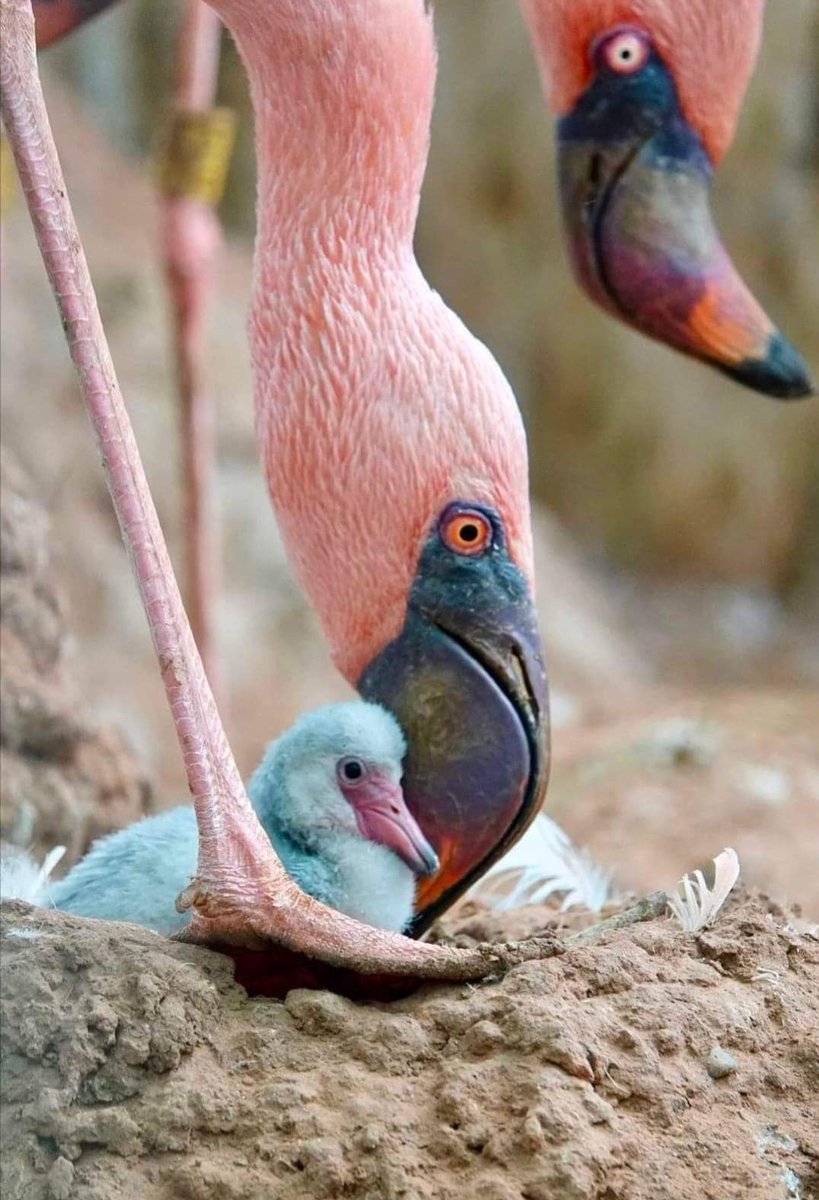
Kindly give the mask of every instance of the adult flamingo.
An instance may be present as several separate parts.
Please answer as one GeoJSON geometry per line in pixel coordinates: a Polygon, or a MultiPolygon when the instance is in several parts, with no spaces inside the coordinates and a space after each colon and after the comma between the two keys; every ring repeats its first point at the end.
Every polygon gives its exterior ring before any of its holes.
{"type": "MultiPolygon", "coordinates": [[[[443,865],[421,897],[418,929],[423,928],[514,840],[541,804],[547,771],[547,697],[531,592],[531,553],[525,437],[514,398],[496,363],[425,283],[412,254],[412,238],[426,156],[435,70],[431,23],[422,0],[357,0],[350,2],[220,0],[218,10],[236,39],[249,74],[257,122],[260,212],[251,331],[259,433],[271,491],[292,562],[322,620],[336,663],[368,699],[379,700],[399,717],[410,741],[404,792],[443,865]]],[[[101,447],[122,529],[132,555],[185,758],[200,831],[198,885],[190,892],[192,936],[228,941],[268,938],[317,957],[365,970],[463,976],[484,973],[496,952],[467,954],[373,933],[314,904],[287,881],[248,805],[190,635],[108,354],[39,92],[29,0],[3,0],[3,116],[101,447]]]]}
{"type": "MultiPolygon", "coordinates": [[[[391,606],[391,611],[396,612],[400,610],[406,621],[400,636],[387,646],[384,651],[376,656],[376,661],[359,676],[361,690],[376,697],[385,697],[396,709],[400,709],[402,697],[406,699],[407,676],[411,683],[421,681],[415,693],[407,702],[406,713],[400,713],[412,732],[412,717],[421,714],[429,714],[432,701],[440,701],[445,691],[443,683],[449,684],[449,695],[452,695],[452,683],[463,685],[468,678],[474,683],[472,676],[477,665],[477,659],[467,655],[462,661],[453,653],[458,644],[458,640],[465,640],[465,628],[470,636],[466,637],[467,647],[471,642],[473,649],[506,685],[507,692],[506,701],[512,698],[515,711],[513,720],[504,724],[504,730],[508,735],[506,741],[511,751],[507,759],[505,745],[500,755],[495,756],[493,762],[505,769],[509,761],[513,763],[513,775],[508,777],[519,781],[515,791],[515,802],[512,806],[516,813],[515,820],[506,824],[506,832],[482,858],[477,857],[476,851],[483,853],[486,842],[477,842],[472,848],[472,863],[467,864],[463,846],[445,846],[448,830],[455,828],[451,818],[459,808],[458,797],[455,792],[448,791],[448,798],[454,800],[451,810],[444,815],[444,820],[440,826],[442,855],[447,861],[449,872],[444,871],[441,880],[436,881],[437,893],[426,896],[426,906],[422,914],[422,924],[451,900],[480,870],[484,869],[506,841],[511,840],[524,823],[526,817],[522,817],[528,807],[528,801],[540,791],[539,786],[527,786],[522,793],[522,805],[520,780],[522,779],[521,768],[525,763],[527,785],[542,779],[542,772],[538,776],[537,761],[532,763],[530,756],[533,750],[537,753],[537,742],[525,744],[521,737],[521,730],[525,730],[531,736],[531,719],[543,720],[542,710],[538,713],[539,703],[531,703],[533,697],[528,697],[530,704],[528,711],[529,725],[520,719],[525,707],[525,690],[532,690],[532,681],[537,672],[533,670],[537,663],[536,656],[532,655],[531,642],[531,630],[524,636],[520,637],[512,655],[508,654],[509,646],[506,642],[506,662],[498,660],[491,642],[499,633],[503,643],[504,632],[502,628],[502,622],[497,626],[492,625],[491,618],[485,628],[491,630],[490,638],[486,638],[484,632],[479,632],[478,638],[474,637],[474,629],[470,629],[470,622],[474,623],[474,604],[484,605],[479,616],[483,623],[486,618],[485,596],[479,593],[478,584],[491,583],[489,590],[495,589],[495,603],[497,607],[497,580],[488,580],[488,574],[478,575],[478,571],[468,575],[466,570],[461,570],[458,579],[460,586],[453,589],[449,587],[453,582],[452,578],[441,578],[447,574],[446,567],[456,562],[455,558],[449,559],[447,552],[458,555],[458,566],[462,569],[466,568],[467,560],[474,565],[478,562],[484,566],[488,563],[492,566],[492,559],[500,563],[504,573],[502,590],[504,603],[515,601],[519,607],[520,613],[524,612],[527,600],[525,582],[521,588],[520,568],[526,564],[526,536],[520,534],[520,527],[515,529],[515,521],[509,522],[509,516],[513,515],[513,505],[501,505],[499,521],[497,512],[490,511],[483,505],[471,503],[465,512],[458,507],[444,509],[441,515],[441,521],[436,525],[437,533],[431,536],[419,561],[419,575],[412,589],[407,588],[411,578],[406,578],[399,607],[391,606]],[[441,649],[440,637],[449,635],[448,640],[443,642],[443,647],[446,652],[448,668],[452,668],[446,680],[441,679],[435,652],[441,649]],[[413,655],[413,666],[417,666],[417,660],[425,655],[430,657],[432,670],[428,672],[407,671],[405,659],[407,654],[413,655]],[[455,599],[455,612],[447,612],[447,601],[452,608],[452,599],[455,599]],[[407,605],[407,594],[410,589],[410,600],[407,605]],[[429,634],[435,634],[434,640],[430,641],[429,634]],[[514,583],[514,587],[510,586],[510,577],[514,583]],[[507,554],[507,545],[511,553],[507,554]],[[489,554],[483,554],[489,548],[489,554]]],[[[323,598],[326,603],[322,606],[322,587],[329,582],[331,588],[339,579],[338,568],[354,580],[360,579],[361,583],[366,583],[363,577],[355,576],[354,563],[335,562],[335,570],[329,570],[323,582],[321,577],[324,570],[321,561],[326,546],[310,545],[310,538],[300,539],[300,522],[302,527],[305,520],[311,521],[315,514],[305,517],[305,496],[297,496],[292,492],[288,494],[285,480],[285,490],[278,497],[281,511],[286,511],[288,503],[292,505],[291,544],[295,551],[304,551],[299,563],[306,587],[310,590],[320,612],[326,609],[330,596],[324,594],[323,598]],[[295,542],[293,546],[293,534],[295,542]]],[[[366,631],[360,628],[362,613],[358,613],[359,628],[355,628],[355,619],[350,624],[347,619],[352,616],[352,609],[347,606],[347,614],[337,611],[330,614],[329,620],[325,617],[325,626],[328,630],[331,642],[335,643],[336,654],[342,668],[347,668],[347,673],[355,677],[355,665],[361,652],[361,642],[370,648],[378,641],[378,636],[390,628],[388,619],[381,628],[373,630],[371,623],[371,614],[364,614],[363,620],[367,625],[366,631]],[[351,658],[347,658],[348,648],[352,646],[351,658]]],[[[259,48],[264,47],[264,26],[271,17],[270,13],[265,12],[263,17],[251,12],[252,6],[248,4],[242,5],[238,4],[233,6],[238,12],[239,20],[246,20],[249,36],[258,35],[253,42],[253,46],[245,46],[245,52],[251,71],[251,79],[255,87],[255,97],[257,101],[262,100],[262,108],[270,99],[271,77],[265,78],[263,68],[256,63],[256,77],[253,71],[252,54],[254,49],[263,56],[264,50],[259,48]]],[[[316,307],[308,307],[300,316],[302,327],[299,337],[315,350],[319,363],[322,359],[322,351],[327,352],[327,344],[323,344],[319,329],[322,325],[324,314],[314,293],[311,300],[316,301],[316,307]]],[[[431,817],[435,817],[441,799],[437,796],[429,806],[429,794],[442,786],[450,787],[448,777],[441,772],[442,761],[435,762],[435,753],[428,757],[432,767],[429,773],[425,772],[423,762],[418,767],[416,777],[419,792],[423,797],[425,789],[431,817]]],[[[353,541],[348,541],[349,546],[355,545],[354,536],[359,533],[358,528],[352,529],[347,522],[337,520],[341,510],[335,509],[329,512],[325,511],[318,515],[323,519],[316,526],[318,538],[330,542],[337,533],[353,535],[353,541]]],[[[481,435],[476,427],[476,422],[484,421],[485,415],[496,416],[495,410],[479,402],[470,408],[471,421],[467,419],[463,428],[454,428],[444,423],[444,432],[458,443],[463,433],[467,440],[481,435]]],[[[371,367],[371,360],[366,356],[362,359],[346,359],[336,346],[335,351],[336,378],[324,378],[323,383],[330,396],[343,385],[343,372],[348,367],[359,368],[359,375],[361,365],[371,367]]],[[[419,729],[418,747],[423,756],[424,749],[429,749],[432,743],[441,731],[440,722],[428,722],[427,726],[419,729]]],[[[490,467],[490,460],[480,462],[476,478],[478,479],[477,491],[472,492],[473,496],[479,496],[487,472],[491,473],[492,466],[500,467],[502,476],[506,469],[496,458],[490,467]]],[[[408,488],[408,492],[403,492],[396,486],[388,498],[394,502],[384,510],[389,512],[390,520],[393,520],[395,504],[402,507],[406,497],[413,495],[413,487],[408,488]]],[[[270,377],[273,382],[279,382],[280,377],[277,373],[299,361],[297,345],[295,356],[291,355],[288,362],[280,360],[276,362],[274,354],[274,370],[270,377]]],[[[379,320],[383,334],[396,335],[392,311],[388,313],[379,313],[379,320]]],[[[413,563],[418,553],[418,528],[432,528],[429,519],[426,523],[420,522],[414,526],[412,537],[407,539],[412,543],[413,563]]],[[[358,264],[358,286],[363,286],[366,294],[367,283],[372,282],[367,274],[366,256],[358,264]]],[[[480,744],[486,727],[480,722],[475,726],[469,724],[459,729],[459,733],[477,733],[476,743],[480,744]]],[[[276,424],[276,414],[273,413],[273,426],[269,432],[274,435],[268,438],[269,444],[276,444],[276,438],[282,437],[282,427],[276,424]]],[[[334,444],[338,446],[346,445],[345,454],[353,449],[351,442],[343,440],[344,430],[340,427],[335,427],[339,436],[334,444]]],[[[401,555],[401,541],[406,555],[406,541],[399,538],[399,552],[390,558],[390,565],[398,566],[401,555]]],[[[490,701],[496,704],[497,695],[478,697],[467,683],[473,701],[490,701]]],[[[257,327],[257,345],[265,349],[264,324],[257,327]]],[[[298,454],[299,448],[287,439],[286,433],[282,445],[293,454],[298,454]]],[[[348,583],[347,591],[342,586],[341,595],[342,600],[348,600],[352,590],[355,596],[359,594],[357,588],[351,588],[348,583]]],[[[462,760],[455,764],[448,762],[448,766],[455,779],[463,765],[462,760]]],[[[429,336],[429,332],[440,332],[436,328],[437,320],[425,329],[423,323],[420,327],[424,335],[429,336]]],[[[274,341],[277,334],[276,320],[282,321],[283,314],[274,315],[274,328],[267,330],[269,336],[273,331],[274,341]]],[[[496,812],[503,813],[502,821],[508,821],[510,809],[500,805],[496,812]]],[[[447,468],[441,477],[441,487],[444,479],[453,482],[453,473],[447,468]]],[[[453,410],[456,424],[461,418],[458,402],[454,402],[453,410]]],[[[422,509],[429,509],[429,494],[424,494],[422,489],[422,509]]],[[[370,147],[373,160],[379,161],[379,148],[374,145],[370,147]]],[[[371,205],[378,198],[369,195],[365,189],[363,193],[366,203],[371,205]]],[[[353,316],[361,319],[366,327],[366,313],[353,310],[353,316]]],[[[336,43],[329,40],[323,48],[329,52],[336,49],[336,43]]],[[[410,346],[414,344],[419,348],[418,329],[412,331],[417,337],[411,337],[410,346]]],[[[498,794],[510,794],[509,787],[504,791],[509,779],[504,776],[504,785],[498,794]]],[[[322,217],[321,205],[312,210],[312,217],[322,217]]],[[[430,381],[425,379],[422,371],[416,381],[422,386],[430,381]]],[[[374,558],[368,565],[364,553],[364,562],[371,568],[380,569],[374,558]]],[[[445,446],[449,455],[453,453],[453,445],[446,446],[445,437],[440,446],[445,446]]],[[[353,431],[353,438],[358,437],[366,422],[353,431]]],[[[409,474],[416,475],[419,463],[413,463],[409,474]]],[[[470,479],[470,488],[474,486],[468,467],[463,478],[470,479]]],[[[311,225],[312,234],[316,234],[316,229],[321,229],[321,222],[311,225]]],[[[303,230],[289,228],[287,233],[299,235],[303,230]]],[[[484,780],[484,774],[478,765],[477,780],[484,780]]],[[[297,291],[292,295],[300,301],[307,299],[297,291]]],[[[454,353],[451,364],[458,364],[460,355],[454,353]]],[[[390,610],[390,605],[381,606],[382,616],[390,610]]],[[[373,78],[378,78],[378,65],[373,65],[373,78]]],[[[312,280],[313,284],[319,283],[319,291],[326,280],[312,280]]],[[[276,192],[276,180],[271,182],[271,194],[276,192]]],[[[402,69],[407,55],[402,53],[400,61],[402,69]]],[[[402,281],[410,284],[410,275],[405,274],[402,281]]],[[[370,409],[369,418],[377,411],[377,407],[370,409]]],[[[430,461],[435,466],[435,454],[431,454],[430,461]]],[[[383,419],[383,413],[376,418],[376,424],[383,419]]],[[[418,448],[424,450],[425,443],[423,439],[418,448]]],[[[424,313],[424,304],[419,304],[419,311],[424,313]]],[[[409,205],[412,211],[411,224],[414,219],[413,205],[409,205]]],[[[366,28],[366,36],[371,35],[371,28],[366,28]]],[[[493,482],[497,486],[500,481],[499,475],[493,482]]],[[[406,50],[411,42],[407,42],[401,49],[406,50]]],[[[497,834],[497,825],[489,832],[497,834]]],[[[352,116],[361,115],[357,108],[352,116]]],[[[309,455],[304,459],[310,467],[309,455]]],[[[507,464],[507,468],[514,459],[514,454],[507,464]]],[[[362,588],[361,595],[366,595],[366,588],[362,588]]],[[[451,739],[455,731],[449,730],[449,735],[451,739]]],[[[406,252],[406,259],[411,259],[411,254],[406,252]]],[[[402,481],[400,472],[396,482],[402,481]]],[[[407,560],[405,556],[403,563],[406,569],[407,560]]],[[[285,69],[288,65],[286,60],[282,65],[285,69]]],[[[430,310],[436,306],[430,301],[430,310]]],[[[301,168],[305,168],[305,163],[301,160],[301,168]]],[[[515,466],[520,466],[519,456],[515,466]]],[[[451,467],[454,461],[451,457],[449,461],[451,467]]],[[[267,348],[269,354],[271,343],[269,342],[267,348]]],[[[422,418],[422,426],[426,423],[426,419],[422,418]]],[[[265,196],[263,191],[263,213],[265,196]]],[[[351,264],[347,264],[347,270],[351,269],[351,264]]],[[[411,406],[406,412],[412,413],[411,406]]],[[[331,353],[330,362],[335,357],[331,353]]],[[[441,431],[436,428],[435,435],[441,431]]],[[[370,382],[365,376],[364,382],[370,382]]],[[[489,780],[489,786],[495,781],[489,780]]],[[[299,53],[304,52],[304,45],[299,53]]],[[[406,526],[402,533],[407,533],[406,526]]],[[[279,191],[282,191],[280,180],[279,191]]],[[[321,243],[321,235],[317,240],[321,243]]],[[[353,275],[357,273],[353,267],[353,275]]],[[[227,17],[229,24],[232,19],[227,17]]],[[[304,351],[304,345],[299,348],[304,351]]],[[[396,547],[390,546],[390,551],[396,547]]],[[[241,37],[237,31],[241,44],[241,37]]],[[[275,278],[269,282],[276,282],[275,278]]],[[[436,413],[436,420],[440,414],[436,413]]],[[[422,820],[426,821],[422,813],[422,820]]],[[[287,37],[283,42],[287,43],[287,37]]]]}
{"type": "Polygon", "coordinates": [[[644,333],[712,365],[742,384],[779,398],[803,397],[814,390],[804,361],[764,313],[735,270],[712,223],[708,202],[712,173],[730,145],[761,40],[764,0],[734,0],[724,4],[695,0],[519,0],[534,42],[547,96],[558,117],[558,158],[562,209],[572,263],[579,282],[598,305],[644,333]]]}
{"type": "MultiPolygon", "coordinates": [[[[634,328],[710,364],[746,386],[784,399],[808,395],[813,388],[802,358],[772,324],[736,273],[712,224],[707,202],[712,172],[729,146],[760,42],[764,0],[742,0],[718,6],[703,0],[682,4],[660,0],[521,0],[551,105],[557,114],[562,207],[572,263],[580,284],[596,303],[634,328]]],[[[186,491],[185,532],[189,605],[198,642],[214,677],[217,667],[212,634],[212,578],[219,573],[208,503],[212,454],[209,413],[202,376],[202,315],[207,294],[208,263],[219,235],[214,214],[198,200],[185,195],[166,202],[165,254],[173,289],[182,398],[186,491]]],[[[215,26],[201,15],[199,0],[190,0],[180,43],[179,108],[201,110],[213,98],[215,26]]],[[[40,45],[46,45],[107,6],[110,0],[34,0],[40,45]]]]}

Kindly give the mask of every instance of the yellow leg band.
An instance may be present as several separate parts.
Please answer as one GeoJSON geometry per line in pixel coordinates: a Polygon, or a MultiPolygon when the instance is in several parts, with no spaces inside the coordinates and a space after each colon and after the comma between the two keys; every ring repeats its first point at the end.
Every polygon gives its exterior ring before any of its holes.
{"type": "Polygon", "coordinates": [[[215,108],[203,113],[178,111],[174,113],[158,162],[158,180],[160,189],[165,195],[191,197],[215,207],[222,199],[236,133],[236,116],[232,109],[215,108]]]}

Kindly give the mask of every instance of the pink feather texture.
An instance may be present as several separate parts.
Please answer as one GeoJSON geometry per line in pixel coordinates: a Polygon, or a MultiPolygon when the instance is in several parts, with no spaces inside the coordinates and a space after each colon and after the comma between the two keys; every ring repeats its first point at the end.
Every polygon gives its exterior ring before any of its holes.
{"type": "Polygon", "coordinates": [[[234,35],[249,73],[257,124],[259,223],[250,334],[256,382],[257,426],[269,487],[291,562],[321,619],[335,662],[351,681],[401,629],[420,547],[431,522],[449,500],[463,498],[491,504],[504,518],[513,558],[530,578],[532,561],[526,441],[516,401],[498,365],[424,280],[414,257],[412,242],[427,154],[436,60],[431,20],[422,0],[281,0],[264,6],[243,0],[219,0],[217,8],[234,35]]]}

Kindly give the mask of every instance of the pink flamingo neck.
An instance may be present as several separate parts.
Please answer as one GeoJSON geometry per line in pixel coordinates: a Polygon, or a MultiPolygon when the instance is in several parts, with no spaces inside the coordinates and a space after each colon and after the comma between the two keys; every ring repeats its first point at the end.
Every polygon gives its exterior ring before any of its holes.
{"type": "Polygon", "coordinates": [[[259,227],[257,248],[261,270],[271,269],[280,288],[290,268],[302,275],[304,262],[324,253],[335,265],[364,253],[370,258],[410,254],[427,154],[436,64],[431,22],[420,0],[280,0],[268,5],[249,4],[242,0],[220,0],[215,4],[233,33],[248,72],[257,125],[259,227]]]}
{"type": "Polygon", "coordinates": [[[257,429],[270,490],[291,562],[317,611],[337,666],[351,682],[403,624],[421,542],[432,520],[450,498],[466,495],[502,510],[516,561],[528,573],[531,563],[525,438],[514,398],[495,361],[423,280],[411,245],[427,157],[436,65],[432,25],[423,0],[280,0],[262,6],[249,0],[218,0],[217,9],[233,34],[248,70],[256,118],[259,188],[254,297],[250,323],[251,350],[255,369],[257,429]]]}

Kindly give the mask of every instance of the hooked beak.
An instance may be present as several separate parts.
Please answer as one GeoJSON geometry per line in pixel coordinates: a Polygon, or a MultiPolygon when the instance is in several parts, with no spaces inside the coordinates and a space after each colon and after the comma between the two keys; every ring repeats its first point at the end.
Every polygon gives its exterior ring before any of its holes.
{"type": "Polygon", "coordinates": [[[415,874],[422,877],[434,874],[440,868],[438,857],[406,805],[400,784],[384,778],[373,777],[358,789],[352,802],[359,831],[364,838],[383,845],[398,855],[415,874]]]}
{"type": "Polygon", "coordinates": [[[424,603],[421,586],[413,591],[403,632],[367,668],[358,685],[363,698],[381,703],[395,714],[406,734],[409,748],[402,787],[407,803],[437,851],[441,870],[420,885],[412,934],[419,935],[518,839],[541,806],[548,778],[548,703],[546,679],[533,605],[521,576],[521,594],[494,607],[466,602],[462,607],[424,603]]]}
{"type": "Polygon", "coordinates": [[[559,122],[558,164],[563,215],[573,267],[580,284],[596,303],[642,332],[714,366],[740,383],[781,400],[806,396],[814,389],[803,359],[768,318],[738,274],[718,236],[709,209],[712,166],[700,140],[680,110],[674,91],[668,104],[658,102],[659,87],[641,96],[602,80],[591,86],[571,113],[559,122]]]}

